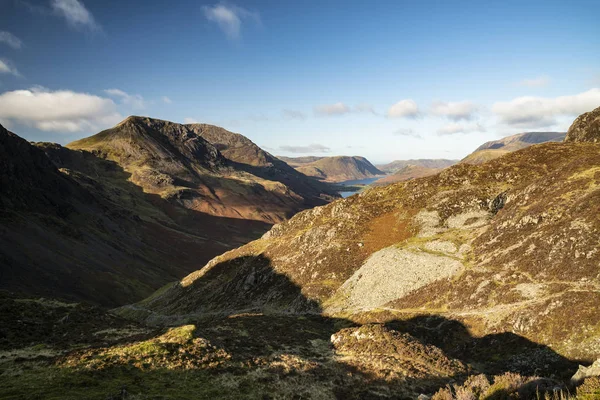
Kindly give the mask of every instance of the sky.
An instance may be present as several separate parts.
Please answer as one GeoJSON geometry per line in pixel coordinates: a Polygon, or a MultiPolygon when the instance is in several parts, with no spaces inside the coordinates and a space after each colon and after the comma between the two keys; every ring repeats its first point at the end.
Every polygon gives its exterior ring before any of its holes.
{"type": "Polygon", "coordinates": [[[386,1],[238,0],[234,2],[134,0],[0,0],[0,123],[28,140],[66,143],[108,129],[129,115],[143,115],[182,123],[201,122],[214,124],[245,135],[272,154],[290,156],[319,155],[361,155],[376,163],[413,158],[462,158],[486,141],[527,131],[566,131],[576,116],[600,106],[600,1],[386,1]]]}

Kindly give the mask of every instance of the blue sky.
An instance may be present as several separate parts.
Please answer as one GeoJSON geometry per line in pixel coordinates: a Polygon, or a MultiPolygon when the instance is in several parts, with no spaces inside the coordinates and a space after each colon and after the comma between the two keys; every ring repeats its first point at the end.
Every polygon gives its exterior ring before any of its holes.
{"type": "Polygon", "coordinates": [[[519,132],[538,130],[566,130],[576,115],[600,106],[600,1],[248,1],[226,2],[181,1],[43,0],[38,1],[0,0],[0,122],[28,140],[66,143],[110,127],[129,114],[144,115],[180,122],[198,121],[216,124],[243,134],[271,152],[280,155],[363,155],[375,163],[410,158],[461,158],[483,142],[519,132]]]}

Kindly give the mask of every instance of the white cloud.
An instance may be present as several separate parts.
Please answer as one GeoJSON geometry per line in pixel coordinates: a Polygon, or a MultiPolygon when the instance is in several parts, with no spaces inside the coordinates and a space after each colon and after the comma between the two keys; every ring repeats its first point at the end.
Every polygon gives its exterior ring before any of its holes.
{"type": "Polygon", "coordinates": [[[145,108],[145,103],[144,99],[141,95],[135,94],[137,95],[131,95],[119,89],[108,89],[103,91],[112,97],[120,99],[121,103],[136,109],[140,110],[145,108]]]}
{"type": "Polygon", "coordinates": [[[320,144],[314,143],[309,145],[303,146],[298,146],[288,145],[280,146],[279,149],[286,152],[293,153],[327,153],[332,150],[328,147],[320,144]]]}
{"type": "Polygon", "coordinates": [[[282,110],[282,114],[285,119],[289,119],[289,120],[293,119],[304,120],[306,119],[306,115],[303,112],[294,110],[287,109],[283,109],[285,110],[282,110]]]}
{"type": "Polygon", "coordinates": [[[217,23],[220,29],[231,39],[238,39],[240,36],[242,24],[243,20],[251,20],[260,25],[260,15],[256,12],[252,12],[238,6],[222,3],[211,6],[204,6],[203,11],[205,16],[209,21],[217,23]]]}
{"type": "Polygon", "coordinates": [[[160,99],[164,102],[162,103],[168,104],[172,104],[172,100],[168,97],[166,96],[164,96],[160,99]]]}
{"type": "Polygon", "coordinates": [[[184,124],[194,124],[201,123],[196,119],[191,117],[187,117],[185,118],[184,119],[184,124]]]}
{"type": "Polygon", "coordinates": [[[398,102],[391,106],[387,113],[388,117],[393,118],[415,118],[419,116],[419,109],[415,101],[411,99],[405,99],[398,102]]]}
{"type": "Polygon", "coordinates": [[[525,79],[517,83],[521,86],[532,87],[543,87],[548,85],[550,81],[550,80],[548,76],[541,76],[536,78],[530,79],[525,79]]]}
{"type": "Polygon", "coordinates": [[[73,132],[95,130],[111,126],[122,120],[122,116],[117,112],[115,103],[110,99],[84,93],[79,93],[67,90],[51,91],[40,87],[36,87],[28,90],[19,90],[7,92],[0,94],[0,120],[20,123],[46,131],[59,131],[73,132]]]}
{"type": "Polygon", "coordinates": [[[485,132],[485,128],[479,123],[470,123],[462,124],[454,122],[445,125],[436,131],[440,135],[450,135],[460,133],[481,132],[485,132]]]}
{"type": "Polygon", "coordinates": [[[4,73],[9,74],[16,76],[20,76],[20,74],[18,70],[9,62],[5,60],[0,59],[0,74],[4,73]]]}
{"type": "Polygon", "coordinates": [[[416,138],[422,138],[422,136],[417,133],[412,129],[408,128],[400,128],[393,132],[393,135],[400,136],[416,138]]]}
{"type": "Polygon", "coordinates": [[[546,127],[556,124],[556,117],[573,117],[596,108],[600,105],[600,88],[594,88],[584,92],[568,96],[563,96],[552,98],[527,96],[523,97],[519,97],[507,102],[497,102],[492,107],[492,111],[499,117],[501,122],[508,125],[526,128],[546,127]]]}
{"type": "Polygon", "coordinates": [[[0,43],[4,43],[11,47],[15,49],[20,49],[22,46],[22,41],[17,37],[11,33],[9,32],[4,31],[0,31],[0,43]]]}
{"type": "Polygon", "coordinates": [[[101,30],[101,27],[96,22],[93,16],[81,2],[77,0],[51,0],[51,7],[54,13],[63,17],[67,20],[68,24],[76,28],[85,28],[94,31],[101,30]]]}
{"type": "Polygon", "coordinates": [[[325,116],[343,115],[351,112],[351,108],[341,102],[333,104],[321,105],[314,107],[314,111],[316,115],[325,116]]]}
{"type": "Polygon", "coordinates": [[[455,121],[464,120],[469,120],[473,118],[474,114],[477,110],[477,106],[471,102],[468,101],[454,102],[434,101],[431,106],[431,113],[438,116],[443,116],[455,121]]]}

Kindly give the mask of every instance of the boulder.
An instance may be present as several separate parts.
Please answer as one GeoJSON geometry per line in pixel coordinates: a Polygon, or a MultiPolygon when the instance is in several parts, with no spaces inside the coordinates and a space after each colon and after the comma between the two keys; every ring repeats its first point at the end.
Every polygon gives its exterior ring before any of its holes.
{"type": "Polygon", "coordinates": [[[597,359],[591,366],[587,367],[580,365],[578,370],[571,379],[572,384],[576,384],[581,383],[585,378],[600,376],[600,359],[597,359]]]}

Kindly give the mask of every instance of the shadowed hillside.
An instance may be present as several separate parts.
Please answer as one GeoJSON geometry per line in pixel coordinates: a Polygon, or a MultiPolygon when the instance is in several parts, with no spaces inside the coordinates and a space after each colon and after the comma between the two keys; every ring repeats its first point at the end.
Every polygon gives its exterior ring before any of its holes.
{"type": "Polygon", "coordinates": [[[143,298],[161,286],[198,268],[214,256],[260,236],[269,226],[261,222],[217,217],[177,207],[156,195],[147,193],[131,182],[131,175],[114,162],[99,158],[88,152],[70,150],[55,144],[40,143],[35,146],[0,127],[0,180],[2,184],[0,222],[0,288],[16,292],[74,300],[83,300],[107,306],[114,306],[143,298]]]}

